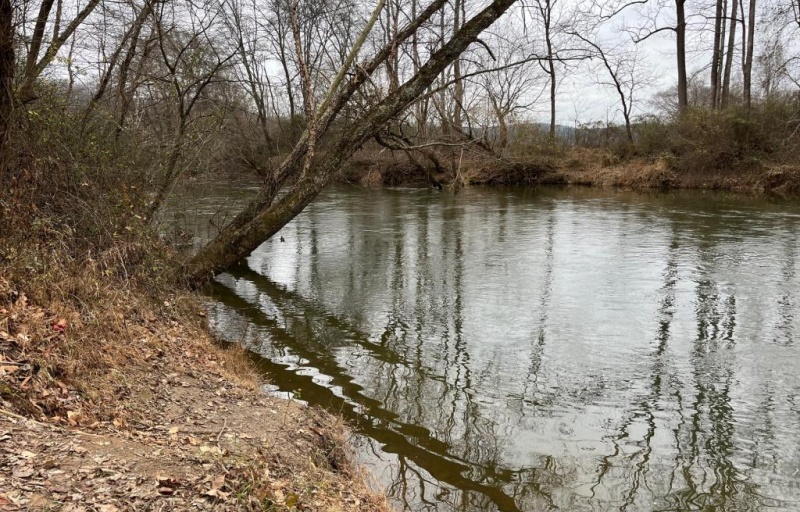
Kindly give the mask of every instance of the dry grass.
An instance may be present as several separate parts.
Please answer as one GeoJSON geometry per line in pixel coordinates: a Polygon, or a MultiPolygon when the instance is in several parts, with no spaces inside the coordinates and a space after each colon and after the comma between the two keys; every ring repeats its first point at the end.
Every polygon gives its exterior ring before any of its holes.
{"type": "Polygon", "coordinates": [[[620,160],[611,153],[603,150],[575,149],[567,160],[559,163],[554,172],[544,177],[540,182],[544,184],[562,184],[639,189],[704,189],[791,195],[800,194],[800,167],[796,164],[777,164],[758,161],[742,162],[728,168],[706,168],[701,170],[687,171],[675,168],[673,160],[667,156],[652,158],[636,157],[620,160]]]}
{"type": "MultiPolygon", "coordinates": [[[[369,491],[349,460],[343,426],[326,413],[264,396],[259,392],[262,382],[245,351],[236,344],[226,349],[214,343],[206,329],[202,298],[181,286],[178,257],[118,198],[89,202],[88,194],[68,200],[40,192],[37,179],[0,192],[0,420],[13,441],[4,444],[8,462],[17,452],[36,453],[64,471],[58,483],[35,465],[18,480],[0,463],[0,488],[17,489],[11,495],[0,489],[0,505],[15,504],[20,511],[30,509],[35,500],[43,500],[54,508],[93,503],[139,510],[167,504],[171,510],[193,509],[198,499],[220,510],[390,510],[384,498],[369,491]],[[92,457],[109,457],[120,465],[130,487],[108,486],[102,472],[87,478],[78,470],[92,457]],[[81,430],[103,441],[102,446],[90,446],[88,454],[60,450],[82,436],[81,430]],[[212,433],[205,442],[200,435],[183,437],[168,435],[170,428],[188,426],[212,433]],[[194,438],[222,449],[213,460],[203,460],[194,438]],[[42,478],[36,497],[24,490],[30,478],[42,478]],[[175,473],[164,481],[177,488],[161,493],[159,475],[175,473]],[[136,455],[159,451],[157,459],[136,455]],[[60,490],[80,488],[80,493],[63,494],[60,490]],[[134,487],[136,499],[123,495],[134,487]],[[80,486],[97,477],[97,485],[80,486]],[[215,488],[212,483],[223,477],[224,483],[215,488]]],[[[28,464],[27,459],[14,458],[14,464],[28,464]]]]}
{"type": "MultiPolygon", "coordinates": [[[[528,186],[545,185],[572,185],[637,189],[707,189],[776,194],[788,196],[800,194],[800,165],[787,158],[767,161],[757,159],[739,160],[728,166],[717,165],[685,169],[685,164],[668,154],[653,157],[629,156],[622,158],[610,150],[574,147],[534,154],[522,154],[518,151],[513,157],[500,158],[483,151],[466,151],[462,154],[450,150],[437,152],[441,162],[447,165],[443,172],[435,175],[439,182],[461,186],[476,185],[528,186]]],[[[346,181],[367,186],[396,185],[427,185],[425,173],[405,162],[397,152],[393,157],[390,152],[362,151],[343,176],[346,181]]]]}
{"type": "MultiPolygon", "coordinates": [[[[34,283],[53,282],[49,289],[31,288],[30,296],[45,297],[51,301],[42,307],[29,297],[27,289],[0,277],[0,410],[3,421],[15,421],[2,430],[21,443],[17,451],[33,452],[51,460],[51,467],[68,469],[83,466],[88,457],[109,458],[122,465],[129,487],[110,491],[106,484],[72,489],[95,504],[126,503],[125,491],[136,495],[131,510],[146,509],[165,499],[163,485],[176,487],[169,491],[170,510],[190,509],[197,499],[215,503],[216,510],[278,510],[389,511],[386,499],[370,491],[350,461],[344,424],[321,411],[261,395],[261,381],[244,349],[235,345],[227,349],[216,346],[203,326],[203,308],[198,296],[175,290],[156,299],[100,264],[87,264],[81,273],[60,259],[60,268],[47,261],[49,281],[39,280],[34,283]],[[89,454],[53,452],[87,430],[103,441],[89,447],[89,454]],[[190,429],[211,433],[206,442],[221,449],[208,461],[196,453],[203,438],[190,429]],[[33,419],[40,428],[36,432],[13,418],[17,415],[33,419]],[[174,426],[191,433],[185,437],[166,435],[174,426]],[[161,454],[154,460],[136,455],[156,450],[161,454]]],[[[50,488],[45,477],[37,492],[58,508],[75,500],[58,490],[92,480],[76,476],[50,488]]],[[[7,498],[27,510],[33,498],[24,492],[7,495],[0,492],[0,502],[7,498]]],[[[5,265],[1,274],[8,277],[11,267],[5,265]]],[[[22,479],[13,488],[26,489],[22,479]]]]}
{"type": "Polygon", "coordinates": [[[341,172],[340,179],[346,182],[368,187],[404,185],[413,184],[424,184],[429,182],[424,168],[420,169],[405,156],[403,152],[372,148],[369,148],[358,152],[341,172]]]}

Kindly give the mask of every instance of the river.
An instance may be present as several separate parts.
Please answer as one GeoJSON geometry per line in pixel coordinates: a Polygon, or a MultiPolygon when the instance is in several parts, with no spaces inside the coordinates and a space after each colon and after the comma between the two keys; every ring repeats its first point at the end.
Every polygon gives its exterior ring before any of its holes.
{"type": "MultiPolygon", "coordinates": [[[[800,510],[800,278],[798,274],[800,203],[705,192],[643,193],[589,189],[468,189],[456,192],[415,189],[372,189],[333,187],[236,269],[217,278],[208,312],[213,329],[225,339],[248,346],[273,384],[270,391],[326,407],[353,422],[359,459],[400,509],[417,511],[800,510]]],[[[224,221],[220,208],[242,202],[247,190],[216,189],[186,203],[179,220],[195,235],[224,221]]]]}

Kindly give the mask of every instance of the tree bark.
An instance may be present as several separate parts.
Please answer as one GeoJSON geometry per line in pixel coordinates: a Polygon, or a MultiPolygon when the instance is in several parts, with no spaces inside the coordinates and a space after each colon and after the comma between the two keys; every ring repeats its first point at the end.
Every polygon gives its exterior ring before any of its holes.
{"type": "Polygon", "coordinates": [[[43,0],[41,4],[30,43],[25,66],[25,73],[26,77],[34,72],[41,48],[48,19],[55,0],[43,0]]]}
{"type": "Polygon", "coordinates": [[[723,0],[716,1],[713,47],[711,69],[711,108],[716,109],[718,105],[720,77],[721,49],[722,34],[723,0]]]}
{"type": "Polygon", "coordinates": [[[0,183],[9,166],[7,141],[10,133],[14,105],[13,84],[15,65],[14,38],[12,16],[13,12],[11,0],[0,0],[0,183]]]}
{"type": "Polygon", "coordinates": [[[743,71],[743,92],[745,107],[749,111],[751,107],[751,82],[754,44],[755,25],[756,13],[756,0],[750,0],[749,4],[747,38],[743,71]]]}
{"type": "Polygon", "coordinates": [[[90,0],[67,27],[60,33],[54,36],[43,56],[39,57],[43,36],[49,14],[54,0],[45,0],[42,4],[35,28],[30,50],[27,58],[21,85],[17,97],[23,104],[34,100],[38,97],[34,90],[34,83],[45,69],[53,60],[63,45],[99,4],[100,0],[90,0]]]}
{"type": "MultiPolygon", "coordinates": [[[[139,37],[140,32],[146,20],[150,15],[151,2],[147,2],[135,19],[133,23],[124,34],[121,41],[109,60],[107,68],[103,75],[97,90],[89,103],[84,114],[81,127],[81,134],[85,131],[86,126],[93,111],[97,104],[104,96],[119,61],[121,55],[130,40],[130,47],[135,49],[136,41],[139,37]]],[[[130,61],[126,58],[124,63],[129,67],[130,61]]]]}
{"type": "MultiPolygon", "coordinates": [[[[457,131],[461,131],[463,126],[462,115],[464,96],[464,86],[461,78],[462,74],[460,58],[456,58],[453,64],[454,96],[454,110],[452,122],[457,131]]],[[[462,21],[463,0],[454,0],[454,16],[453,31],[456,35],[462,21]]]]}
{"type": "Polygon", "coordinates": [[[727,51],[726,55],[721,97],[721,108],[726,109],[728,105],[733,57],[735,44],[735,35],[737,22],[738,8],[738,0],[731,0],[731,5],[730,24],[727,51]]]}
{"type": "Polygon", "coordinates": [[[432,55],[429,61],[422,66],[417,74],[380,102],[372,107],[363,117],[350,123],[341,132],[324,156],[317,158],[312,166],[295,165],[307,169],[298,178],[297,182],[287,193],[271,206],[254,211],[252,219],[241,227],[233,226],[225,229],[211,242],[187,263],[187,277],[196,284],[207,281],[215,274],[233,266],[268,238],[276,233],[304,209],[319,193],[332,177],[361,145],[376,134],[391,119],[411,104],[437,77],[456,58],[513,4],[516,0],[495,0],[465,24],[452,39],[432,55]]]}
{"type": "Polygon", "coordinates": [[[557,79],[555,67],[555,57],[553,52],[552,35],[552,8],[553,10],[552,0],[540,0],[539,5],[539,9],[543,18],[545,39],[547,54],[547,68],[546,72],[549,76],[550,80],[550,117],[549,136],[551,141],[555,141],[556,135],[556,105],[557,79]]]}
{"type": "Polygon", "coordinates": [[[678,82],[677,86],[678,92],[678,105],[679,113],[684,113],[688,107],[688,91],[686,65],[686,35],[685,0],[676,0],[676,14],[677,22],[675,27],[676,33],[677,66],[678,78],[678,82]]]}

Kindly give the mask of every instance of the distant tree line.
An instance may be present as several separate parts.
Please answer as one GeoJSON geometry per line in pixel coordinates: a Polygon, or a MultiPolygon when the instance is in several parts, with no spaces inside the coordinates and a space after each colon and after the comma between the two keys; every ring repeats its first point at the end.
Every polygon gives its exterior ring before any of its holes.
{"type": "Polygon", "coordinates": [[[773,131],[774,139],[796,144],[800,113],[800,3],[796,0],[713,0],[688,4],[683,0],[633,0],[626,2],[535,0],[525,3],[512,0],[120,0],[0,0],[0,169],[5,183],[18,183],[28,168],[57,153],[71,183],[127,178],[146,205],[132,208],[143,218],[152,219],[186,171],[254,171],[265,183],[256,198],[219,236],[187,263],[187,273],[198,282],[234,263],[301,211],[359,148],[370,143],[440,167],[436,148],[466,144],[507,159],[526,133],[536,132],[544,145],[560,140],[558,122],[569,114],[557,111],[565,80],[590,80],[614,99],[607,119],[591,126],[575,124],[572,143],[624,147],[628,151],[676,151],[674,128],[704,130],[713,125],[716,135],[743,143],[730,150],[742,152],[773,131]],[[646,42],[668,35],[674,39],[675,73],[656,67],[646,42]],[[676,77],[672,86],[648,98],[660,71],[676,77]],[[548,118],[543,130],[531,130],[540,113],[548,118]]]}

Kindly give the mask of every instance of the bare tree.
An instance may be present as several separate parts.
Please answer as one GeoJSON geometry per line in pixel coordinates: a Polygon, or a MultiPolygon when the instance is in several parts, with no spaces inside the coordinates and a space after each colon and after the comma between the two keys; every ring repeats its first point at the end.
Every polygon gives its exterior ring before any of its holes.
{"type": "MultiPolygon", "coordinates": [[[[235,66],[237,77],[252,101],[256,109],[256,119],[262,139],[262,143],[270,153],[276,152],[277,148],[269,130],[268,121],[270,114],[270,102],[274,96],[270,77],[266,68],[266,56],[259,51],[263,41],[262,26],[255,20],[259,9],[255,1],[248,3],[248,10],[252,9],[250,13],[245,13],[245,8],[242,1],[237,0],[230,0],[224,3],[226,22],[238,53],[238,66],[235,66]]],[[[250,166],[258,166],[257,162],[250,162],[250,166]]]]}
{"type": "Polygon", "coordinates": [[[167,4],[161,4],[153,16],[158,34],[158,47],[165,73],[154,78],[167,85],[174,103],[177,120],[169,154],[156,195],[147,212],[146,217],[151,220],[164,201],[180,175],[178,164],[183,154],[185,138],[192,119],[192,114],[207,88],[216,81],[223,80],[220,72],[234,55],[233,53],[224,54],[220,52],[211,32],[216,17],[219,13],[208,8],[197,12],[191,7],[185,12],[176,12],[174,3],[170,7],[174,10],[166,11],[167,4]],[[192,29],[186,33],[176,25],[176,18],[188,18],[192,29]]]}
{"type": "Polygon", "coordinates": [[[724,5],[724,0],[716,0],[715,7],[714,28],[711,70],[711,107],[715,109],[718,108],[721,85],[721,68],[723,60],[723,39],[724,27],[723,23],[724,5]]]}
{"type": "MultiPolygon", "coordinates": [[[[126,56],[121,62],[119,61],[127,47],[129,51],[134,51],[145,23],[152,13],[152,4],[150,0],[146,0],[144,6],[139,9],[130,25],[124,33],[115,50],[108,60],[106,67],[100,79],[98,87],[85,111],[81,130],[85,131],[88,120],[97,104],[104,97],[109,85],[114,77],[118,67],[122,65],[123,69],[119,74],[120,80],[123,81],[127,75],[131,60],[126,56]]],[[[135,13],[136,6],[132,5],[132,7],[135,13]]]]}
{"type": "Polygon", "coordinates": [[[678,104],[680,112],[684,112],[688,106],[686,59],[686,26],[687,28],[685,9],[685,0],[675,0],[676,8],[676,24],[674,28],[676,35],[676,43],[677,65],[678,81],[677,85],[678,93],[678,104]]]}
{"type": "MultiPolygon", "coordinates": [[[[327,131],[336,116],[374,72],[383,64],[392,50],[386,45],[368,61],[359,66],[348,81],[343,80],[354,64],[356,56],[351,52],[325,97],[318,105],[313,117],[313,130],[308,130],[278,170],[278,178],[283,181],[290,176],[296,176],[295,184],[273,204],[274,191],[263,189],[258,195],[230,225],[188,262],[187,273],[194,282],[206,281],[214,274],[234,264],[281,228],[304,209],[319,193],[357,148],[374,136],[390,120],[405,109],[434,82],[437,76],[477,39],[482,32],[501,16],[514,4],[514,0],[494,0],[463,25],[456,34],[432,55],[416,74],[354,121],[350,122],[331,143],[323,158],[314,158],[313,149],[317,138],[327,131]]],[[[435,0],[419,16],[397,34],[397,43],[404,42],[445,3],[435,0]]]]}
{"type": "Polygon", "coordinates": [[[612,88],[615,92],[619,99],[627,136],[629,142],[633,143],[634,139],[632,127],[632,112],[636,93],[653,82],[653,77],[643,66],[640,58],[639,47],[635,46],[629,50],[604,50],[601,44],[575,31],[573,35],[588,45],[595,56],[599,58],[608,78],[597,80],[598,84],[612,88]]]}
{"type": "Polygon", "coordinates": [[[784,55],[784,48],[778,34],[776,34],[765,41],[759,54],[756,60],[758,66],[759,84],[763,93],[763,97],[768,100],[772,98],[774,94],[780,87],[782,81],[787,75],[787,60],[784,55]]]}
{"type": "Polygon", "coordinates": [[[34,89],[34,84],[43,71],[49,66],[65,42],[71,38],[76,30],[98,6],[101,0],[89,0],[66,27],[61,30],[62,17],[60,1],[58,5],[55,21],[52,27],[52,36],[42,54],[42,49],[45,44],[45,39],[48,23],[53,6],[55,0],[42,0],[32,35],[21,79],[16,96],[19,101],[23,103],[30,102],[38,97],[34,89]]]}
{"type": "Polygon", "coordinates": [[[509,124],[514,117],[531,108],[541,97],[544,91],[537,71],[537,67],[529,64],[532,57],[538,59],[527,45],[526,40],[521,34],[516,34],[511,26],[503,26],[505,36],[492,39],[492,55],[478,61],[478,71],[488,71],[475,77],[482,88],[491,115],[485,124],[484,131],[489,132],[494,124],[497,128],[496,146],[501,153],[509,143],[510,128],[509,124]]]}
{"type": "Polygon", "coordinates": [[[558,81],[555,64],[557,59],[556,53],[554,49],[554,40],[556,28],[556,19],[554,19],[556,5],[559,0],[534,0],[533,7],[537,12],[542,25],[546,59],[539,63],[549,78],[550,84],[550,113],[549,134],[551,141],[555,140],[556,132],[556,97],[558,81]]]}
{"type": "Polygon", "coordinates": [[[0,0],[0,178],[5,174],[7,166],[7,142],[11,127],[14,104],[13,85],[15,66],[13,15],[11,0],[0,0]]]}
{"type": "MultiPolygon", "coordinates": [[[[688,79],[686,61],[687,48],[686,43],[687,27],[686,0],[674,0],[675,23],[670,25],[660,25],[660,13],[662,5],[657,4],[655,14],[646,16],[649,20],[648,25],[626,30],[632,35],[634,42],[638,44],[663,31],[670,31],[675,33],[676,41],[676,57],[678,110],[679,114],[685,112],[688,107],[688,79]]],[[[603,19],[610,19],[629,7],[648,3],[648,0],[632,0],[615,9],[611,14],[603,15],[603,19]]]]}
{"type": "Polygon", "coordinates": [[[756,0],[749,0],[747,31],[743,30],[743,38],[746,38],[746,42],[743,42],[744,51],[743,52],[743,94],[745,107],[750,111],[752,103],[752,94],[751,90],[753,61],[756,15],[756,0]]]}
{"type": "Polygon", "coordinates": [[[729,100],[732,67],[735,42],[736,29],[738,22],[737,18],[738,14],[738,8],[739,0],[730,0],[731,7],[729,25],[729,34],[726,53],[720,105],[722,109],[727,108],[729,100]]]}
{"type": "Polygon", "coordinates": [[[294,90],[294,78],[295,72],[292,68],[291,60],[289,56],[291,52],[289,43],[291,31],[289,27],[288,14],[287,16],[288,8],[282,7],[286,4],[285,0],[272,0],[272,11],[271,15],[267,16],[265,21],[267,29],[266,34],[273,48],[283,73],[284,85],[289,106],[289,120],[293,123],[297,114],[294,90]]]}

